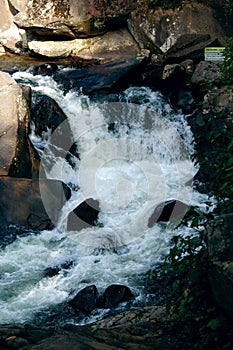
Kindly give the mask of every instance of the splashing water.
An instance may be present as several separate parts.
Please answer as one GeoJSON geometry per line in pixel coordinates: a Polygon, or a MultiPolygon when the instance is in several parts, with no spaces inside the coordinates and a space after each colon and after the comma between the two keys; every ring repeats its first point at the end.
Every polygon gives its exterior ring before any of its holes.
{"type": "MultiPolygon", "coordinates": [[[[42,180],[45,172],[47,178],[61,180],[68,185],[72,184],[72,196],[65,204],[57,218],[53,219],[57,227],[51,231],[44,231],[39,234],[32,233],[13,242],[0,252],[0,323],[21,322],[30,322],[40,310],[67,300],[73,290],[77,291],[93,283],[102,292],[109,284],[118,283],[128,285],[139,299],[144,298],[143,289],[138,282],[139,276],[161,261],[168,252],[171,237],[178,234],[193,234],[192,229],[181,226],[175,229],[168,225],[156,223],[153,227],[148,228],[148,221],[157,205],[171,199],[179,200],[188,205],[195,205],[205,207],[205,197],[192,189],[187,183],[191,181],[196,170],[189,157],[192,152],[192,134],[184,116],[180,113],[175,113],[161,94],[144,87],[134,87],[128,89],[118,96],[116,102],[93,102],[79,91],[71,91],[67,93],[50,77],[34,76],[27,72],[14,74],[15,79],[31,86],[34,93],[47,95],[53,98],[66,114],[67,119],[54,133],[48,132],[44,141],[32,131],[31,140],[40,151],[42,168],[41,175],[42,180]],[[67,231],[67,219],[70,213],[87,198],[93,198],[100,202],[99,225],[79,230],[67,231]],[[63,157],[54,155],[51,151],[50,144],[56,145],[57,133],[67,129],[67,122],[72,133],[72,138],[68,146],[64,144],[63,150],[67,152],[74,141],[77,145],[79,154],[73,166],[63,157]],[[61,269],[57,275],[52,277],[44,277],[44,270],[49,266],[61,266],[66,262],[73,262],[69,269],[61,269]]],[[[42,190],[42,197],[45,208],[49,214],[51,205],[42,190]]]]}

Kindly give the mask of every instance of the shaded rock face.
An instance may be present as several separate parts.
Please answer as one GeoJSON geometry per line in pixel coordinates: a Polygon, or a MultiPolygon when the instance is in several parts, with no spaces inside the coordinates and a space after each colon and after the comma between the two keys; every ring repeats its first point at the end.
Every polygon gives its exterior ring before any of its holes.
{"type": "Polygon", "coordinates": [[[132,15],[129,21],[129,27],[132,34],[141,47],[151,50],[155,53],[167,52],[177,41],[181,37],[185,35],[208,35],[212,38],[218,38],[219,41],[223,46],[225,42],[225,36],[221,27],[215,18],[213,10],[205,5],[195,2],[187,3],[183,6],[174,10],[170,9],[166,10],[160,8],[154,11],[148,12],[144,16],[135,11],[132,15]]]}
{"type": "Polygon", "coordinates": [[[232,21],[233,15],[233,4],[231,0],[210,0],[209,2],[212,7],[214,10],[215,17],[216,17],[223,28],[227,36],[232,36],[233,34],[233,25],[232,21]]]}
{"type": "Polygon", "coordinates": [[[137,1],[132,0],[124,1],[116,0],[112,1],[82,0],[77,1],[73,0],[60,1],[56,0],[40,0],[42,1],[32,0],[28,4],[25,10],[18,13],[14,18],[15,23],[20,27],[27,29],[27,32],[32,32],[44,36],[55,36],[72,38],[79,37],[85,37],[100,34],[112,27],[116,23],[118,24],[125,20],[129,13],[136,5],[137,1]]]}
{"type": "Polygon", "coordinates": [[[201,61],[196,67],[193,75],[191,79],[192,84],[193,84],[199,87],[204,86],[204,84],[208,84],[217,82],[221,77],[221,75],[220,64],[215,62],[201,61]]]}
{"type": "Polygon", "coordinates": [[[141,59],[131,58],[130,59],[118,60],[101,65],[97,65],[81,69],[79,69],[69,72],[64,78],[70,82],[71,86],[78,88],[82,88],[85,93],[91,94],[100,91],[116,91],[125,87],[132,81],[136,81],[137,75],[139,79],[139,77],[141,66],[141,59]]]}
{"type": "Polygon", "coordinates": [[[53,131],[64,121],[66,120],[66,117],[64,113],[58,105],[53,99],[46,95],[38,95],[37,97],[36,95],[36,100],[32,108],[31,109],[31,121],[34,123],[35,127],[36,134],[41,136],[44,131],[47,131],[47,128],[49,128],[53,131]]]}
{"type": "Polygon", "coordinates": [[[208,236],[209,269],[209,277],[212,289],[213,295],[218,305],[226,314],[232,318],[233,312],[233,214],[226,214],[222,215],[213,222],[209,222],[207,226],[208,236]]]}
{"type": "Polygon", "coordinates": [[[76,311],[76,309],[81,311],[85,313],[86,314],[88,314],[96,308],[96,306],[98,295],[98,291],[95,285],[90,285],[92,286],[88,286],[80,291],[70,302],[69,300],[69,305],[71,305],[76,311]]]}
{"type": "Polygon", "coordinates": [[[0,191],[1,195],[0,210],[0,225],[7,225],[11,224],[20,225],[26,227],[31,227],[37,229],[48,229],[53,227],[53,223],[57,220],[59,214],[62,207],[66,201],[65,194],[69,197],[70,189],[58,180],[40,180],[40,186],[37,179],[32,180],[23,178],[19,179],[8,177],[0,177],[0,191]],[[44,208],[43,200],[46,200],[48,208],[44,208]],[[42,198],[40,191],[45,195],[46,193],[47,198],[42,198]]]}
{"type": "Polygon", "coordinates": [[[29,107],[22,88],[12,79],[8,73],[0,72],[0,79],[1,104],[0,117],[0,175],[8,175],[16,177],[20,177],[31,178],[31,164],[28,141],[29,115],[29,107]]]}
{"type": "Polygon", "coordinates": [[[173,46],[166,52],[165,56],[165,60],[168,64],[170,62],[175,63],[179,63],[183,61],[188,59],[192,59],[195,63],[201,61],[199,60],[204,59],[204,48],[210,46],[221,46],[217,38],[212,37],[208,34],[200,34],[184,34],[179,36],[173,46]]]}
{"type": "Polygon", "coordinates": [[[106,288],[106,289],[101,297],[100,297],[98,302],[98,306],[104,308],[109,308],[111,309],[117,307],[118,304],[131,300],[135,297],[134,296],[130,289],[126,286],[115,284],[113,284],[106,288]]]}

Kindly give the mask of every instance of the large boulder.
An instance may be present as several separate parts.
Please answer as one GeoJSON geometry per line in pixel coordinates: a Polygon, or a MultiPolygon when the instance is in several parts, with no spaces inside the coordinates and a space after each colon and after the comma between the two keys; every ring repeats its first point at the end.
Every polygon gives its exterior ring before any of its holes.
{"type": "Polygon", "coordinates": [[[57,221],[61,209],[66,201],[66,197],[70,197],[70,191],[68,187],[59,181],[55,180],[46,180],[30,179],[21,178],[19,179],[5,176],[0,178],[0,192],[1,196],[0,209],[0,225],[7,225],[11,224],[16,225],[20,225],[26,227],[31,227],[37,229],[52,228],[57,221]]]}
{"type": "Polygon", "coordinates": [[[204,87],[209,85],[209,84],[218,82],[221,78],[221,72],[220,63],[215,62],[201,61],[196,67],[193,74],[191,79],[191,83],[199,87],[204,87]]]}
{"type": "Polygon", "coordinates": [[[0,91],[1,95],[0,124],[0,175],[8,175],[16,177],[22,177],[31,178],[31,164],[28,141],[28,132],[30,115],[27,100],[25,97],[24,90],[20,85],[15,82],[8,73],[0,72],[0,91]]]}
{"type": "Polygon", "coordinates": [[[90,285],[79,291],[75,297],[69,301],[69,305],[71,305],[75,310],[79,310],[86,314],[88,314],[96,308],[96,306],[98,295],[98,291],[95,285],[90,285]]]}
{"type": "Polygon", "coordinates": [[[21,28],[26,29],[28,33],[35,33],[41,36],[53,36],[73,38],[82,37],[86,37],[101,34],[110,28],[121,25],[126,19],[131,10],[132,10],[136,7],[137,1],[135,0],[122,1],[118,0],[109,1],[89,0],[81,0],[77,1],[73,0],[62,1],[56,0],[43,0],[39,1],[36,0],[29,1],[24,11],[20,11],[14,18],[15,23],[21,28]]]}
{"type": "Polygon", "coordinates": [[[100,307],[105,308],[109,308],[111,309],[117,307],[120,303],[129,301],[135,298],[129,287],[122,285],[117,284],[113,284],[109,286],[108,286],[104,292],[99,299],[98,303],[100,307]]]}
{"type": "Polygon", "coordinates": [[[39,94],[34,97],[35,101],[31,109],[31,120],[35,128],[35,131],[37,135],[41,136],[43,132],[45,132],[49,127],[53,131],[63,122],[66,120],[66,116],[55,100],[48,96],[39,94]]]}
{"type": "Polygon", "coordinates": [[[70,40],[61,40],[57,41],[45,40],[36,40],[34,39],[28,42],[29,50],[34,54],[35,54],[51,58],[77,57],[80,59],[115,60],[130,57],[136,57],[139,52],[138,46],[137,45],[129,33],[127,29],[122,29],[109,32],[101,36],[90,38],[81,38],[70,40]]]}
{"type": "Polygon", "coordinates": [[[82,88],[84,92],[89,94],[94,93],[100,91],[115,91],[127,87],[131,81],[135,82],[138,78],[139,80],[142,64],[142,60],[139,58],[131,58],[127,59],[123,59],[105,63],[106,64],[96,65],[71,71],[65,74],[63,81],[69,82],[69,85],[74,86],[77,88],[82,88]]]}
{"type": "Polygon", "coordinates": [[[185,35],[200,35],[198,34],[207,35],[213,38],[218,38],[219,42],[224,46],[226,39],[222,29],[215,17],[212,9],[206,5],[196,2],[187,2],[182,6],[175,9],[165,9],[159,8],[155,10],[147,10],[146,12],[138,10],[132,13],[131,17],[128,22],[130,30],[135,39],[139,43],[142,48],[148,49],[155,53],[167,52],[177,41],[181,37],[185,35]]]}
{"type": "Polygon", "coordinates": [[[219,46],[220,44],[219,40],[214,37],[212,37],[208,34],[196,34],[198,33],[192,34],[183,34],[179,36],[174,44],[171,48],[166,51],[165,58],[166,63],[178,63],[191,58],[194,62],[198,62],[202,59],[204,59],[204,51],[205,47],[215,46],[219,46]]]}
{"type": "Polygon", "coordinates": [[[24,9],[28,0],[21,0],[23,1],[15,0],[10,1],[4,0],[0,2],[0,11],[1,15],[0,22],[0,40],[1,44],[11,51],[15,52],[19,52],[23,44],[23,39],[25,36],[25,31],[20,29],[15,25],[13,21],[14,15],[16,15],[19,11],[24,9]]]}

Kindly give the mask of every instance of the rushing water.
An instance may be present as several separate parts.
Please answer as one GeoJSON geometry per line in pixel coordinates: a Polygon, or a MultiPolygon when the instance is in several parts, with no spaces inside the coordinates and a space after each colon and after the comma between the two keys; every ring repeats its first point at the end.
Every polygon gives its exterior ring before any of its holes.
{"type": "MultiPolygon", "coordinates": [[[[63,207],[58,217],[53,219],[57,227],[51,231],[44,231],[39,234],[33,232],[14,241],[0,251],[0,323],[21,322],[32,322],[38,313],[49,307],[67,301],[72,294],[91,284],[95,284],[100,292],[113,283],[124,284],[130,287],[136,297],[136,302],[147,298],[138,277],[161,261],[168,252],[172,236],[182,234],[194,234],[191,228],[180,226],[176,229],[170,225],[157,223],[148,229],[148,221],[157,205],[171,199],[177,199],[189,205],[195,205],[205,210],[205,197],[192,189],[190,182],[196,170],[189,157],[192,152],[192,134],[183,114],[175,112],[161,94],[144,87],[132,87],[107,101],[92,100],[79,91],[64,92],[61,86],[50,77],[34,76],[28,72],[14,74],[15,79],[31,86],[35,94],[47,94],[56,101],[69,119],[61,126],[65,131],[68,123],[72,131],[73,139],[78,145],[79,158],[75,158],[72,166],[64,157],[53,154],[50,146],[58,136],[48,131],[42,139],[32,131],[31,139],[41,155],[44,168],[40,175],[52,179],[61,180],[72,188],[72,197],[63,207]],[[68,214],[87,198],[93,198],[98,200],[100,204],[99,223],[98,227],[89,227],[81,230],[67,231],[66,227],[68,214]],[[59,266],[62,270],[56,275],[48,278],[44,274],[45,268],[59,266]],[[66,262],[71,262],[69,268],[62,267],[66,262]]],[[[51,203],[42,191],[45,208],[50,212],[51,203]]],[[[69,151],[70,146],[64,145],[65,152],[69,151]]]]}

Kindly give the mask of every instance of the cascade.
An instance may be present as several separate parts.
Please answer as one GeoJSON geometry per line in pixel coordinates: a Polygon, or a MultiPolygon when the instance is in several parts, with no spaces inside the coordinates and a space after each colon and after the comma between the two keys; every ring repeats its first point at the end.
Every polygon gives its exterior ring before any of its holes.
{"type": "MultiPolygon", "coordinates": [[[[40,181],[46,179],[62,180],[71,190],[71,195],[57,216],[50,216],[56,226],[52,231],[32,232],[8,245],[0,253],[0,323],[23,322],[31,322],[38,313],[52,306],[67,301],[74,290],[79,290],[94,283],[100,291],[112,283],[124,284],[130,287],[136,297],[136,302],[146,299],[139,277],[152,267],[161,262],[169,250],[171,238],[177,234],[194,234],[191,228],[178,225],[185,213],[171,223],[156,223],[148,226],[148,222],[156,207],[170,200],[176,200],[188,205],[196,205],[204,210],[206,197],[193,189],[191,183],[196,170],[190,158],[193,151],[192,135],[185,116],[180,112],[175,111],[161,94],[146,87],[131,87],[121,93],[105,99],[93,99],[83,94],[81,90],[67,92],[52,77],[33,75],[29,72],[14,72],[14,77],[17,81],[31,86],[34,95],[44,94],[54,99],[68,118],[53,133],[49,129],[39,138],[32,124],[31,131],[31,140],[41,157],[40,181]],[[91,198],[99,203],[97,223],[80,229],[78,218],[72,230],[68,230],[67,223],[73,210],[86,200],[91,198]],[[70,269],[61,269],[57,275],[48,278],[42,273],[49,266],[61,266],[68,262],[72,262],[70,269]],[[67,155],[75,142],[79,156],[71,155],[72,162],[67,161],[67,155]],[[68,139],[63,138],[69,128],[73,137],[68,139]]],[[[52,213],[51,202],[41,187],[43,203],[48,213],[52,213]]],[[[96,315],[86,321],[92,323],[96,315]]]]}

